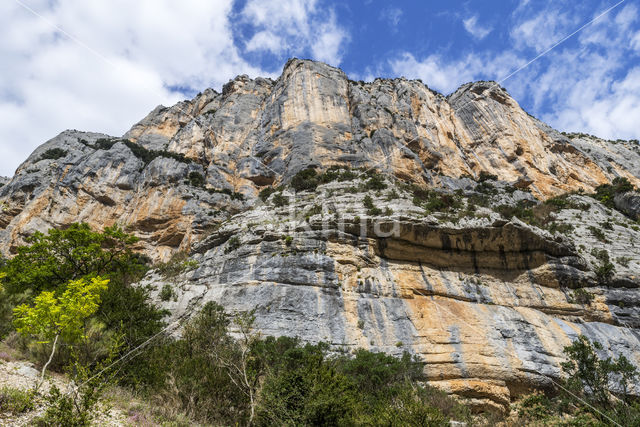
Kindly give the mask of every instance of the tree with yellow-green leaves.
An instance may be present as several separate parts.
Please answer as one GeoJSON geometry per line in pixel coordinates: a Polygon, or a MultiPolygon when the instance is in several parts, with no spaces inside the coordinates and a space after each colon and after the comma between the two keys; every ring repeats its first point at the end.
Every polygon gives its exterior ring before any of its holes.
{"type": "Polygon", "coordinates": [[[55,291],[44,291],[34,298],[33,305],[23,304],[14,309],[14,325],[19,333],[26,335],[33,335],[46,342],[53,342],[49,359],[43,367],[40,378],[36,385],[36,391],[43,382],[46,369],[53,359],[58,341],[61,337],[68,344],[73,344],[84,337],[84,321],[98,310],[101,299],[101,294],[107,289],[109,280],[98,277],[88,279],[79,279],[68,282],[63,291],[57,295],[55,291]]]}

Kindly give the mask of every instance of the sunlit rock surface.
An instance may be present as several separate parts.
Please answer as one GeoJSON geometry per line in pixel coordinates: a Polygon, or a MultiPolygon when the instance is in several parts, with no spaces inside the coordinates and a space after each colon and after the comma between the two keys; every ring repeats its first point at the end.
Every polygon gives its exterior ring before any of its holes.
{"type": "Polygon", "coordinates": [[[157,107],[122,137],[69,130],[40,146],[0,188],[0,248],[7,257],[33,232],[84,220],[97,229],[117,223],[141,238],[138,248],[157,261],[166,261],[178,251],[188,251],[199,266],[170,279],[152,271],[142,283],[153,287],[158,302],[172,310],[172,320],[190,316],[208,301],[220,301],[230,312],[256,309],[256,325],[263,334],[298,336],[306,341],[329,341],[337,351],[362,347],[397,354],[407,351],[421,356],[433,384],[465,397],[478,408],[506,408],[510,400],[533,387],[548,387],[561,376],[562,349],[580,333],[601,342],[607,355],[624,355],[640,367],[640,231],[634,220],[640,211],[637,192],[618,196],[614,203],[626,216],[583,195],[570,196],[575,206],[554,212],[554,223],[565,228],[543,229],[501,215],[492,208],[542,200],[572,191],[586,194],[620,176],[640,185],[640,148],[637,141],[607,141],[583,134],[563,135],[527,114],[496,82],[467,83],[446,98],[418,81],[377,79],[370,83],[350,81],[342,71],[318,62],[290,60],[277,80],[238,76],[219,93],[211,89],[171,107],[157,107]],[[376,171],[385,177],[386,190],[363,189],[367,176],[320,185],[314,192],[293,193],[287,185],[296,173],[311,166],[321,171],[331,166],[376,171]],[[406,183],[458,195],[465,203],[457,212],[427,212],[415,205],[406,183]],[[470,200],[482,192],[477,181],[495,175],[487,205],[470,211],[470,200]],[[263,188],[282,186],[290,204],[276,208],[273,196],[264,203],[256,196],[263,188]],[[616,270],[605,282],[595,274],[601,263],[593,249],[606,250],[616,270]],[[372,215],[363,204],[368,193],[382,213],[372,215]],[[164,285],[174,288],[174,296],[165,302],[158,297],[164,285]]]}

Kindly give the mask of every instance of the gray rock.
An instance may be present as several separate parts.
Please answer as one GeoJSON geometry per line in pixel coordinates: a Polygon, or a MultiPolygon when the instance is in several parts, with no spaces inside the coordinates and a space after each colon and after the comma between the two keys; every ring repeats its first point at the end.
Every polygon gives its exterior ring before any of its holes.
{"type": "Polygon", "coordinates": [[[616,208],[625,213],[635,220],[640,219],[640,193],[636,192],[626,192],[628,193],[618,194],[614,197],[614,201],[616,208]]]}
{"type": "MultiPolygon", "coordinates": [[[[141,284],[155,287],[154,297],[171,311],[171,319],[188,319],[207,301],[218,301],[231,313],[256,309],[256,326],[262,334],[297,336],[309,342],[327,341],[337,349],[367,348],[400,355],[405,350],[422,357],[429,378],[444,389],[471,398],[474,404],[506,408],[511,398],[530,387],[548,387],[561,376],[562,349],[581,333],[601,342],[607,355],[624,355],[640,367],[640,345],[638,341],[640,232],[634,221],[586,196],[569,196],[571,206],[551,213],[539,200],[582,189],[587,193],[621,175],[640,186],[640,150],[634,141],[607,141],[590,136],[561,134],[528,114],[495,82],[468,83],[446,98],[416,80],[379,78],[370,83],[350,81],[343,71],[319,62],[291,59],[277,80],[239,76],[224,86],[222,94],[210,89],[170,107],[159,106],[121,137],[67,130],[35,150],[0,191],[0,250],[9,257],[30,233],[85,220],[95,229],[118,223],[141,238],[141,249],[157,261],[166,260],[178,251],[189,251],[199,266],[169,280],[152,271],[141,284]],[[287,185],[298,172],[311,166],[321,171],[336,164],[359,176],[320,185],[315,192],[294,193],[287,185]],[[269,185],[281,189],[289,204],[275,207],[273,195],[264,203],[256,196],[269,185]],[[367,190],[370,170],[381,173],[388,188],[367,190]],[[597,277],[605,250],[615,269],[610,277],[597,277]],[[178,300],[162,302],[157,295],[164,285],[174,286],[178,300]],[[495,207],[509,205],[523,220],[503,217],[495,207]],[[415,187],[429,200],[429,211],[413,202],[415,187]],[[42,159],[43,154],[56,147],[64,152],[58,159],[42,159]],[[364,206],[365,194],[380,211],[364,206]],[[497,176],[479,185],[481,174],[497,176]],[[459,208],[442,208],[453,201],[459,208]]],[[[637,194],[617,196],[616,205],[632,216],[638,213],[637,194]]]]}

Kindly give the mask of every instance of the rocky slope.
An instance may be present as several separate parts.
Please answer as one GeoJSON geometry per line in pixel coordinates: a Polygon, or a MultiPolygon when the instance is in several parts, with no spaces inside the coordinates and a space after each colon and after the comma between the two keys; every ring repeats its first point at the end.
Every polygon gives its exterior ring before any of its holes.
{"type": "Polygon", "coordinates": [[[563,135],[524,112],[505,90],[493,82],[469,83],[445,98],[418,81],[376,79],[373,83],[351,82],[341,70],[317,62],[290,59],[278,80],[237,77],[218,93],[211,89],[171,107],[158,107],[122,137],[68,130],[41,146],[19,167],[11,181],[0,188],[0,242],[6,256],[32,232],[83,220],[98,228],[118,222],[141,238],[140,248],[157,261],[166,261],[179,250],[192,254],[183,274],[168,279],[153,271],[143,282],[154,287],[158,302],[172,309],[174,319],[188,316],[209,299],[220,302],[231,311],[256,309],[257,327],[265,334],[298,336],[309,341],[325,340],[340,348],[366,347],[395,353],[407,350],[424,358],[426,371],[435,384],[466,397],[477,407],[503,409],[513,397],[532,387],[549,387],[561,374],[562,348],[580,333],[602,342],[608,354],[624,355],[640,366],[639,229],[633,218],[639,213],[636,193],[616,195],[616,202],[627,216],[579,193],[547,205],[541,201],[572,191],[590,192],[620,176],[640,186],[640,148],[637,141],[606,141],[582,134],[563,135]],[[320,172],[335,168],[306,191],[293,192],[289,183],[303,178],[297,173],[311,167],[320,172]],[[279,191],[263,201],[257,197],[261,190],[279,187],[279,191]]]}

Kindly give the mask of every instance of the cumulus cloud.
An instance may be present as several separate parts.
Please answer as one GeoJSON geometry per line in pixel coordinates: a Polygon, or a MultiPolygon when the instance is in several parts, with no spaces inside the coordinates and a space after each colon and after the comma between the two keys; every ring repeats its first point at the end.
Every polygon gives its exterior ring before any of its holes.
{"type": "Polygon", "coordinates": [[[245,48],[250,52],[266,52],[281,57],[285,55],[298,55],[305,51],[310,51],[315,59],[339,66],[342,60],[344,45],[349,39],[348,32],[338,24],[333,9],[315,0],[249,0],[240,13],[242,22],[253,29],[252,34],[245,43],[245,48]]]}
{"type": "MultiPolygon", "coordinates": [[[[637,123],[640,112],[640,66],[630,66],[629,58],[637,58],[640,42],[637,26],[639,15],[637,6],[630,4],[603,17],[579,33],[567,43],[563,43],[538,60],[527,66],[503,83],[516,99],[523,101],[544,120],[560,130],[589,132],[605,138],[638,138],[640,134],[637,123]]],[[[465,54],[458,56],[434,54],[419,58],[405,51],[389,61],[390,68],[397,75],[421,79],[430,86],[447,94],[466,82],[479,79],[500,80],[572,32],[583,23],[558,10],[555,2],[548,2],[547,8],[529,10],[528,2],[521,2],[512,26],[507,31],[513,42],[513,47],[505,51],[487,51],[477,54],[465,54]]],[[[597,16],[602,12],[596,12],[588,20],[597,16]]]]}
{"type": "Polygon", "coordinates": [[[455,61],[436,54],[420,59],[415,58],[412,54],[406,52],[388,62],[394,74],[410,78],[419,78],[427,85],[445,94],[451,93],[461,85],[467,82],[482,79],[495,79],[495,76],[507,73],[512,65],[517,59],[512,53],[506,52],[496,55],[485,54],[479,55],[469,54],[455,61]]]}
{"type": "MultiPolygon", "coordinates": [[[[158,104],[170,105],[187,96],[171,88],[181,88],[182,92],[194,93],[208,87],[219,88],[238,74],[273,76],[274,71],[255,66],[245,58],[245,51],[238,45],[233,20],[233,0],[156,0],[93,2],[79,2],[71,0],[21,0],[0,2],[0,27],[4,29],[0,42],[0,118],[0,144],[3,154],[0,158],[0,175],[12,175],[15,169],[38,145],[67,128],[96,131],[120,136],[158,104]]],[[[348,35],[336,22],[335,16],[316,1],[250,1],[242,12],[253,20],[254,38],[249,47],[253,52],[276,51],[285,55],[309,51],[316,59],[338,63],[348,35]],[[282,32],[282,39],[273,36],[288,23],[293,23],[289,32],[282,32]],[[291,38],[296,32],[303,32],[303,39],[291,38]]]]}
{"type": "Polygon", "coordinates": [[[605,138],[638,138],[637,117],[640,117],[640,67],[629,67],[628,58],[633,56],[635,34],[632,24],[639,18],[636,6],[629,5],[602,18],[577,35],[575,44],[556,48],[545,57],[544,62],[523,70],[517,84],[522,92],[531,96],[535,110],[544,112],[541,118],[561,130],[589,132],[605,138]]]}
{"type": "Polygon", "coordinates": [[[492,30],[492,28],[488,26],[485,27],[480,25],[478,22],[478,16],[473,16],[464,20],[463,21],[463,25],[466,31],[470,34],[477,39],[481,40],[485,38],[492,30]]]}

